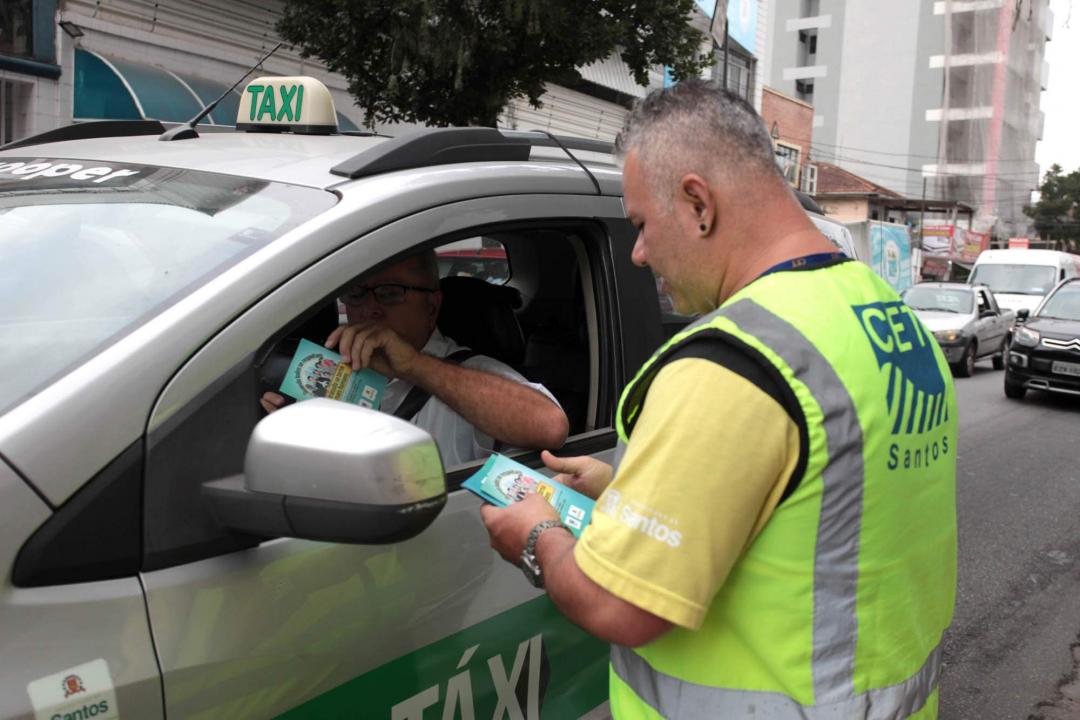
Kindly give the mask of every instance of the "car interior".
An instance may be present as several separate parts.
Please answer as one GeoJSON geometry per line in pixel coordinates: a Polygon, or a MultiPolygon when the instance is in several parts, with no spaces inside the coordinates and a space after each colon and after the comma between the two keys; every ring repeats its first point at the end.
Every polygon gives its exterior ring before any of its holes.
{"type": "MultiPolygon", "coordinates": [[[[598,375],[598,342],[588,262],[581,237],[566,229],[522,229],[440,243],[435,249],[454,247],[446,252],[452,263],[440,255],[440,285],[444,296],[438,322],[440,331],[464,347],[506,363],[531,381],[543,384],[556,398],[568,416],[571,437],[595,428],[598,375]],[[475,247],[477,256],[485,255],[482,262],[472,262],[462,244],[475,247]]],[[[259,366],[261,391],[277,391],[301,337],[321,343],[339,323],[339,306],[332,296],[274,344],[259,366]]]]}

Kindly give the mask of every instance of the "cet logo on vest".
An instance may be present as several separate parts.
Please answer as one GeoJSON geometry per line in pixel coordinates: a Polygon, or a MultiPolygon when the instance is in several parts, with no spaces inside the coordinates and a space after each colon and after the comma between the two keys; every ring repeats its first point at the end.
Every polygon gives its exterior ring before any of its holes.
{"type": "Polygon", "coordinates": [[[888,374],[887,399],[894,435],[928,432],[948,421],[945,380],[941,373],[933,351],[934,340],[903,302],[888,302],[854,306],[853,308],[872,347],[881,372],[888,374]]]}

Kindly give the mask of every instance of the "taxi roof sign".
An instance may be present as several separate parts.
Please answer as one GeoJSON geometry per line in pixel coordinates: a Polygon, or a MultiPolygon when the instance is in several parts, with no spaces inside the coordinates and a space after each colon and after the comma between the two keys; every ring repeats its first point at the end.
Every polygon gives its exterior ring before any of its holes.
{"type": "Polygon", "coordinates": [[[338,132],[337,118],[332,96],[324,84],[313,78],[305,76],[280,77],[276,76],[264,76],[250,81],[243,90],[236,121],[236,130],[262,132],[278,132],[289,131],[302,134],[329,134],[338,132]]]}

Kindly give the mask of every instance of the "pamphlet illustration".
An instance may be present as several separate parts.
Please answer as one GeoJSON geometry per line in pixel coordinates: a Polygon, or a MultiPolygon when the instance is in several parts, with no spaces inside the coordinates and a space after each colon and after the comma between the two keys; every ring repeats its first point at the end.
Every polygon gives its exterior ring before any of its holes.
{"type": "Polygon", "coordinates": [[[491,455],[485,464],[474,474],[464,481],[463,486],[490,503],[503,508],[521,500],[530,493],[536,493],[545,498],[558,512],[563,523],[570,527],[575,537],[579,537],[590,521],[594,504],[593,500],[570,488],[554,481],[527,467],[495,452],[491,455]]]}
{"type": "Polygon", "coordinates": [[[353,371],[349,363],[343,363],[341,355],[319,344],[306,340],[301,340],[280,387],[282,393],[298,400],[303,400],[318,397],[340,400],[373,409],[379,409],[388,378],[370,369],[353,371]]]}

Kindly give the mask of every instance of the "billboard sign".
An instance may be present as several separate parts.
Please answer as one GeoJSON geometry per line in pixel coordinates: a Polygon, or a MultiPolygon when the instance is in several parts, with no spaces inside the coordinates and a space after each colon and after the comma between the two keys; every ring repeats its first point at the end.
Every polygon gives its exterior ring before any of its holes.
{"type": "Polygon", "coordinates": [[[954,234],[953,253],[965,262],[974,262],[982,251],[989,247],[989,234],[975,232],[961,228],[955,228],[954,234]]]}
{"type": "Polygon", "coordinates": [[[967,263],[974,262],[978,255],[989,246],[989,234],[976,232],[951,225],[925,227],[923,231],[923,246],[927,253],[946,255],[955,260],[967,263]]]}
{"type": "Polygon", "coordinates": [[[911,246],[908,229],[905,225],[875,222],[870,222],[869,233],[871,252],[871,266],[896,292],[901,292],[912,285],[911,256],[911,246]]]}

